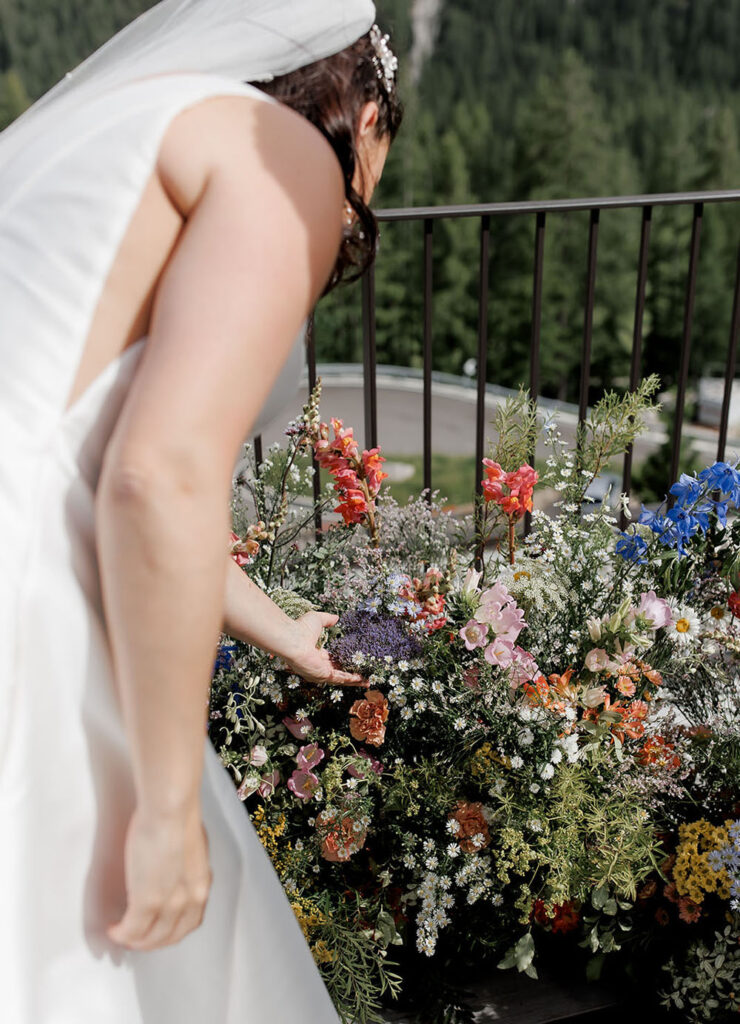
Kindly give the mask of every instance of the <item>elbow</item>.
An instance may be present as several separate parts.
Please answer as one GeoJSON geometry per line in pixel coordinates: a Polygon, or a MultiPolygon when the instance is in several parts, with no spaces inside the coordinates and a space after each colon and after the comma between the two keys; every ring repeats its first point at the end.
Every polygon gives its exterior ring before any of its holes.
{"type": "Polygon", "coordinates": [[[128,463],[120,465],[104,460],[96,491],[96,504],[135,505],[141,505],[151,501],[161,480],[153,467],[128,463]]]}
{"type": "Polygon", "coordinates": [[[141,458],[104,458],[96,492],[96,506],[134,509],[154,506],[174,508],[178,503],[203,500],[216,495],[220,497],[225,482],[217,478],[211,466],[194,459],[177,459],[157,458],[150,453],[141,458]]]}

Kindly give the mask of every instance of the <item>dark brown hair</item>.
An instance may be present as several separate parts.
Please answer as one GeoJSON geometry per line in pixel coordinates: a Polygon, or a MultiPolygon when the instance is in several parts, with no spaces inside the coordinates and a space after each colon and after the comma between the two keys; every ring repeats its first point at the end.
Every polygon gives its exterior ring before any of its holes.
{"type": "Polygon", "coordinates": [[[324,291],[324,296],[340,283],[353,281],[360,277],[375,258],[378,230],[375,216],[352,185],[355,169],[359,162],[355,139],[361,111],[366,102],[376,101],[380,110],[376,130],[379,139],[386,135],[393,142],[402,121],[403,109],[395,86],[389,91],[379,77],[373,60],[375,50],[368,33],[342,51],[267,82],[253,84],[303,115],[319,129],[332,146],[339,160],[344,175],[346,199],[356,215],[353,226],[346,227],[335,267],[324,291]]]}

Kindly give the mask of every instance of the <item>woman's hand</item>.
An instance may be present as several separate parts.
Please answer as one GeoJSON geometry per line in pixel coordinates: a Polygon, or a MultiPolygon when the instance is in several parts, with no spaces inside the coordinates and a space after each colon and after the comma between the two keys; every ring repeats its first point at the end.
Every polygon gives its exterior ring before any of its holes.
{"type": "Polygon", "coordinates": [[[108,936],[115,942],[136,951],[147,951],[176,943],[202,923],[212,880],[208,854],[208,836],[202,823],[200,803],[189,806],[188,811],[169,814],[137,807],[129,822],[124,853],[127,908],[122,919],[107,928],[108,936]]]}
{"type": "Polygon", "coordinates": [[[283,660],[287,663],[289,668],[307,682],[322,683],[329,685],[369,687],[369,683],[361,674],[344,671],[333,664],[327,650],[316,646],[323,629],[335,625],[339,617],[335,614],[313,611],[309,611],[295,620],[289,654],[283,654],[283,660]]]}

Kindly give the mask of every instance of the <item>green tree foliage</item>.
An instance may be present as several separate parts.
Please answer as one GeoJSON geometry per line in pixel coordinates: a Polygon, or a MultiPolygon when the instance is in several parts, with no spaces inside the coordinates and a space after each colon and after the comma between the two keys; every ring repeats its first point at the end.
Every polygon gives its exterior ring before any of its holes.
{"type": "MultiPolygon", "coordinates": [[[[401,60],[400,85],[406,103],[406,122],[392,151],[374,205],[387,207],[729,188],[740,186],[740,64],[740,0],[613,0],[441,0],[433,50],[413,82],[407,57],[413,45],[412,0],[377,0],[378,20],[389,29],[401,60]]],[[[151,0],[0,0],[0,127],[116,30],[151,5],[151,0]]],[[[577,398],[588,238],[588,213],[548,214],[543,285],[541,392],[570,400],[577,398]]],[[[640,211],[603,211],[599,226],[591,383],[593,400],[601,389],[623,385],[628,374],[640,225],[640,211]]],[[[492,218],[491,235],[488,379],[510,386],[528,378],[534,217],[492,218]]],[[[479,223],[474,219],[434,223],[433,338],[435,368],[457,373],[477,349],[479,223]]],[[[692,210],[658,207],[653,211],[643,371],[659,373],[668,387],[675,382],[682,335],[692,210]]],[[[381,362],[420,366],[422,361],[423,225],[401,222],[383,225],[376,274],[378,355],[381,362]]],[[[690,374],[721,371],[726,355],[740,226],[740,206],[704,207],[690,374]]],[[[360,360],[363,353],[359,287],[341,289],[319,307],[316,334],[320,359],[360,360]]]]}

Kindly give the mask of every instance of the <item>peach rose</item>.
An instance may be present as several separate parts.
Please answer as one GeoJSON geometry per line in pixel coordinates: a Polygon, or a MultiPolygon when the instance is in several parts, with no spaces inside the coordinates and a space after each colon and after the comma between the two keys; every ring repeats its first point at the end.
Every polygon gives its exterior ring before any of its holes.
{"type": "Polygon", "coordinates": [[[354,738],[376,746],[380,745],[384,742],[385,734],[385,723],[388,717],[389,710],[387,700],[380,691],[371,689],[366,692],[363,698],[354,702],[349,713],[352,717],[350,723],[350,732],[354,738]]]}
{"type": "Polygon", "coordinates": [[[481,802],[469,802],[459,799],[454,809],[447,819],[457,821],[460,827],[455,834],[461,848],[465,852],[472,853],[484,848],[490,843],[490,836],[487,822],[483,814],[481,802]],[[482,835],[484,841],[477,843],[471,838],[479,834],[482,835]]]}

